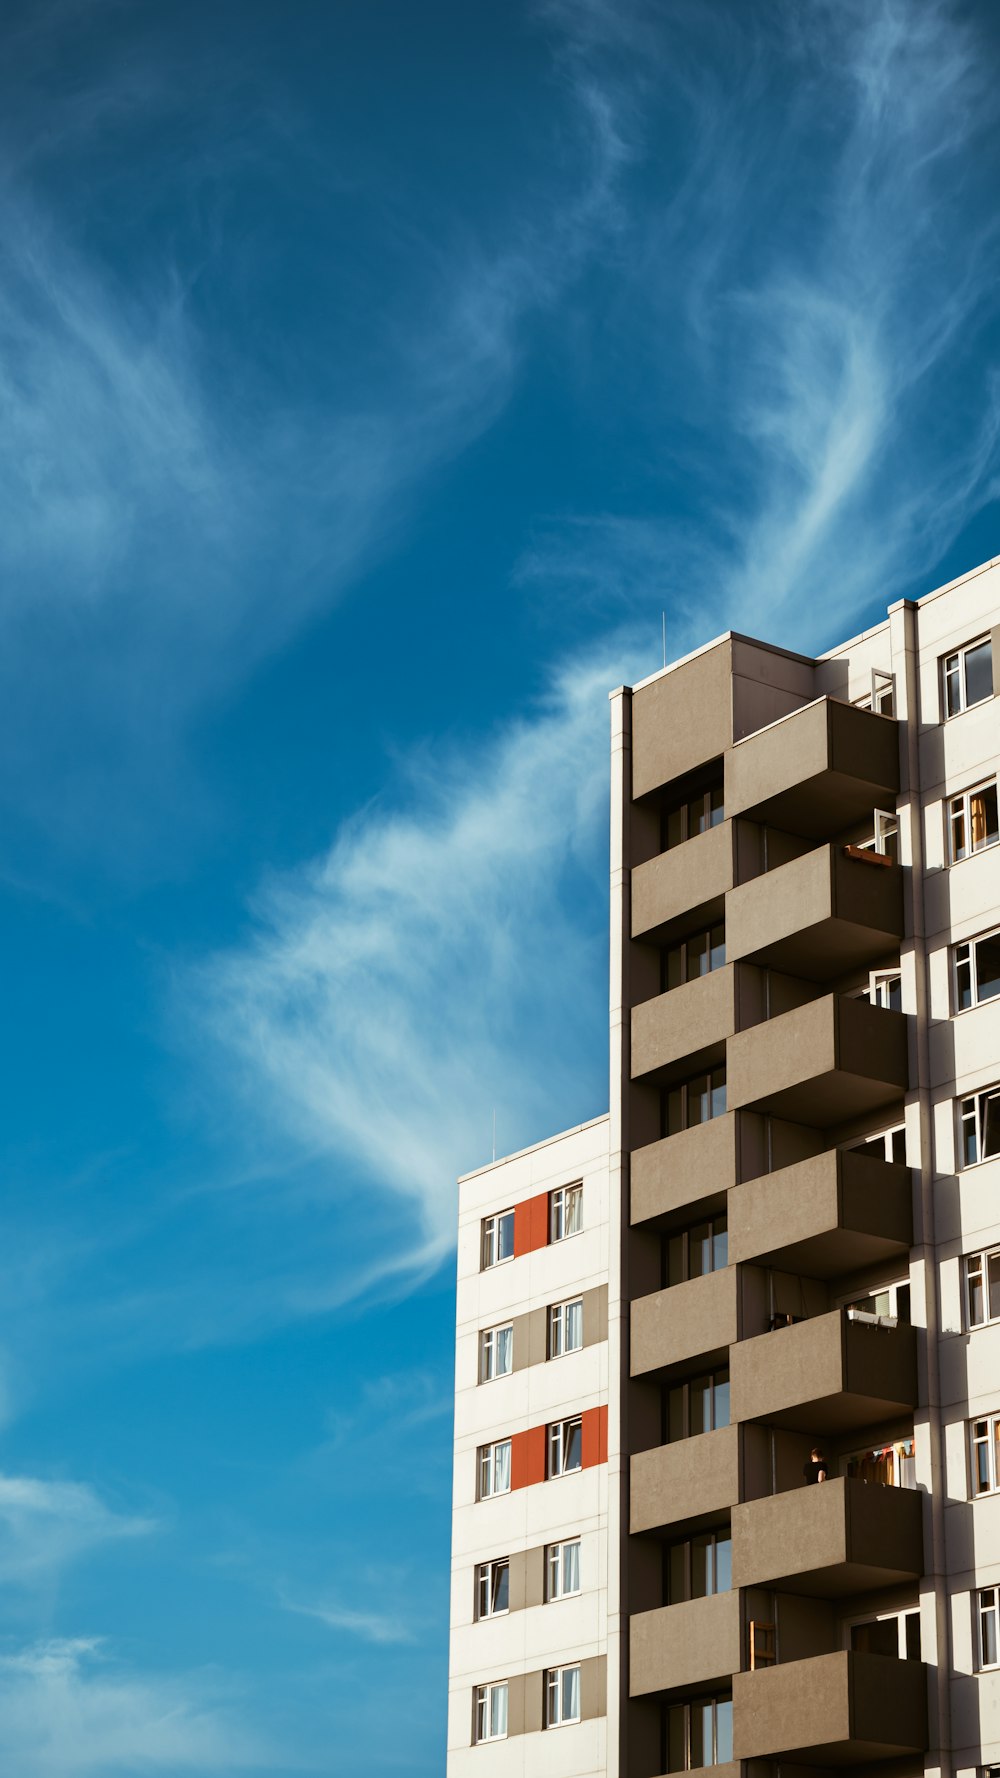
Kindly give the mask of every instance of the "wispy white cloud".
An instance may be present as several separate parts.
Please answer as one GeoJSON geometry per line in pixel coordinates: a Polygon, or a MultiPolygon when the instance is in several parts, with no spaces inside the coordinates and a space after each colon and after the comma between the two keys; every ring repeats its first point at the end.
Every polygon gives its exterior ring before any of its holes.
{"type": "MultiPolygon", "coordinates": [[[[411,227],[404,280],[353,315],[338,315],[322,348],[340,367],[325,396],[313,376],[301,388],[244,353],[198,297],[230,261],[224,242],[209,237],[184,259],[141,262],[125,282],[72,224],[45,207],[32,182],[32,163],[5,168],[5,253],[0,268],[0,568],[9,591],[0,613],[12,769],[0,781],[0,794],[33,819],[90,847],[100,840],[110,782],[115,790],[116,848],[124,858],[155,818],[147,791],[151,775],[168,785],[191,717],[240,680],[403,538],[417,488],[496,420],[517,381],[529,321],[552,307],[615,227],[617,183],[629,153],[598,83],[590,81],[577,92],[572,148],[550,154],[530,200],[503,222],[481,213],[474,231],[453,222],[424,239],[411,227]]],[[[74,106],[70,132],[119,129],[118,151],[127,157],[139,108],[98,92],[90,105],[74,106]]],[[[264,117],[249,159],[279,152],[280,131],[264,117]]],[[[156,111],[177,103],[182,85],[146,94],[156,111]]],[[[184,164],[173,199],[198,186],[198,169],[184,164]]],[[[64,139],[56,116],[45,141],[48,155],[64,139]]],[[[135,76],[119,71],[130,96],[135,76]]]]}
{"type": "Polygon", "coordinates": [[[103,1778],[114,1773],[248,1770],[262,1768],[295,1769],[295,1753],[283,1749],[280,1760],[242,1720],[241,1712],[204,1679],[175,1680],[168,1677],[138,1675],[118,1667],[94,1640],[74,1639],[38,1643],[0,1657],[0,1754],[5,1770],[24,1778],[103,1778]]]}
{"type": "Polygon", "coordinates": [[[378,1645],[401,1644],[413,1642],[415,1634],[412,1618],[369,1610],[363,1611],[328,1600],[306,1603],[282,1596],[281,1601],[283,1608],[293,1613],[316,1620],[329,1629],[366,1642],[378,1645]]]}
{"type": "Polygon", "coordinates": [[[647,45],[662,76],[659,103],[689,126],[662,204],[634,219],[639,248],[627,324],[647,348],[652,394],[641,423],[661,461],[646,494],[660,512],[578,514],[542,527],[520,566],[524,580],[652,609],[659,599],[682,628],[693,611],[702,635],[728,624],[767,633],[777,625],[803,646],[825,646],[868,606],[926,579],[964,524],[999,493],[1000,365],[986,329],[1000,265],[989,143],[995,106],[976,29],[945,0],[879,0],[875,5],[813,2],[769,14],[733,13],[727,44],[709,43],[691,14],[682,13],[683,54],[668,24],[647,45]]]}
{"type": "Polygon", "coordinates": [[[67,1481],[50,1481],[30,1476],[0,1475],[0,1580],[6,1583],[32,1584],[102,1544],[147,1535],[157,1529],[154,1519],[113,1512],[87,1484],[67,1481]]]}
{"type": "MultiPolygon", "coordinates": [[[[208,1027],[223,1053],[237,1059],[253,1110],[329,1160],[329,1189],[336,1194],[341,1173],[345,1213],[357,1198],[356,1174],[387,1196],[375,1231],[383,1265],[439,1257],[453,1236],[456,1173],[489,1159],[493,1107],[503,1148],[548,1133],[554,1118],[596,1115],[605,1107],[606,1081],[591,1038],[601,1021],[605,880],[597,852],[607,813],[607,688],[615,676],[611,652],[561,672],[537,710],[478,750],[466,742],[428,748],[408,759],[400,795],[404,809],[369,808],[347,824],[326,856],[263,889],[255,902],[255,928],[242,948],[209,961],[194,986],[208,1027]]],[[[331,1280],[326,1301],[335,1300],[344,1280],[331,1280]]]]}

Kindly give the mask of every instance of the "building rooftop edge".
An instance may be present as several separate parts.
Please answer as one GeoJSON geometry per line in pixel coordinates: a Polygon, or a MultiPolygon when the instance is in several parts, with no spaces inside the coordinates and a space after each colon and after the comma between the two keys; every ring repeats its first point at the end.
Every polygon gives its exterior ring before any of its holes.
{"type": "Polygon", "coordinates": [[[499,1157],[458,1177],[458,1186],[513,1161],[562,1141],[581,1132],[609,1121],[610,1112],[606,1112],[595,1117],[544,1138],[521,1149],[499,1157]]]}

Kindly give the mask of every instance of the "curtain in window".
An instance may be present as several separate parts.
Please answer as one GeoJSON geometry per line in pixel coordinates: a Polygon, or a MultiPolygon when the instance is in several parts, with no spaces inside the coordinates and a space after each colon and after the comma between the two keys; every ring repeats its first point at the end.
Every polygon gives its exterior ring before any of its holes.
{"type": "Polygon", "coordinates": [[[581,1348],[583,1344],[583,1308],[582,1299],[566,1305],[564,1311],[564,1350],[569,1351],[581,1348]]]}
{"type": "Polygon", "coordinates": [[[998,837],[998,809],[996,785],[992,785],[971,794],[969,800],[972,849],[975,851],[988,844],[995,843],[998,837]]]}
{"type": "Polygon", "coordinates": [[[506,1736],[508,1724],[508,1686],[505,1682],[492,1687],[490,1698],[490,1733],[493,1738],[506,1736]]]}
{"type": "Polygon", "coordinates": [[[581,1677],[579,1667],[571,1667],[563,1670],[561,1677],[561,1720],[565,1722],[579,1720],[581,1713],[581,1677]]]}
{"type": "Polygon", "coordinates": [[[512,1369],[512,1357],[513,1329],[511,1325],[495,1331],[494,1339],[495,1375],[504,1375],[510,1373],[512,1369]]]}
{"type": "Polygon", "coordinates": [[[497,1444],[494,1448],[494,1492],[505,1492],[510,1489],[511,1475],[511,1442],[507,1440],[497,1444]]]}
{"type": "Polygon", "coordinates": [[[567,1236],[576,1234],[582,1230],[582,1190],[575,1189],[567,1192],[565,1202],[565,1232],[567,1236]]]}
{"type": "Polygon", "coordinates": [[[564,1592],[577,1592],[580,1587],[580,1544],[568,1544],[563,1547],[563,1569],[562,1580],[564,1592]]]}

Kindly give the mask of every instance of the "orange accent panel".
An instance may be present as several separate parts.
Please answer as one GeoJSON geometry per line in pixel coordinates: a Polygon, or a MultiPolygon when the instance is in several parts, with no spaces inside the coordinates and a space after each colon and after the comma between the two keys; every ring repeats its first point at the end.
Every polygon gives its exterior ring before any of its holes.
{"type": "Polygon", "coordinates": [[[608,1432],[608,1410],[606,1404],[597,1408],[585,1410],[582,1415],[582,1467],[587,1468],[607,1462],[608,1432]]]}
{"type": "Polygon", "coordinates": [[[511,1489],[515,1490],[545,1480],[546,1427],[542,1425],[511,1435],[511,1489]]]}
{"type": "Polygon", "coordinates": [[[515,1205],[514,1254],[519,1256],[543,1247],[548,1244],[549,1193],[543,1193],[515,1205]]]}

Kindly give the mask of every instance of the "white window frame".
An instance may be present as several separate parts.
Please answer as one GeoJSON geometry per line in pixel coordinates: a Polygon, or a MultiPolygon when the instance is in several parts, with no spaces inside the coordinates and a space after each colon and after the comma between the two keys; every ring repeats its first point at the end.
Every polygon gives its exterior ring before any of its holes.
{"type": "Polygon", "coordinates": [[[997,790],[997,776],[993,775],[946,799],[947,845],[948,864],[954,865],[981,854],[1000,842],[1000,823],[998,823],[998,837],[977,846],[972,843],[971,799],[984,791],[991,789],[997,790]],[[956,817],[960,818],[968,841],[959,854],[955,843],[956,817]]]}
{"type": "MultiPolygon", "coordinates": [[[[909,1317],[901,1318],[899,1314],[898,1294],[900,1290],[905,1290],[909,1293],[912,1287],[909,1273],[890,1282],[876,1285],[865,1292],[856,1292],[837,1298],[837,1306],[855,1314],[877,1314],[881,1312],[857,1309],[853,1306],[882,1294],[888,1295],[888,1308],[885,1315],[896,1321],[903,1319],[908,1321],[909,1317]]],[[[886,1318],[880,1315],[880,1319],[886,1318]]]]}
{"type": "Polygon", "coordinates": [[[581,1295],[560,1303],[551,1305],[549,1309],[548,1342],[548,1355],[551,1360],[584,1349],[584,1318],[583,1297],[581,1295]],[[579,1308],[579,1342],[570,1346],[567,1342],[567,1330],[569,1322],[568,1310],[579,1308]]]}
{"type": "Polygon", "coordinates": [[[546,1720],[545,1725],[547,1729],[565,1726],[582,1721],[582,1679],[580,1662],[574,1662],[558,1668],[548,1669],[546,1677],[546,1720]],[[579,1704],[577,1715],[564,1714],[563,1684],[566,1676],[576,1673],[579,1704]]]}
{"type": "Polygon", "coordinates": [[[851,1617],[843,1626],[844,1646],[849,1650],[852,1644],[852,1630],[865,1624],[895,1620],[897,1625],[897,1658],[904,1660],[910,1659],[906,1651],[906,1624],[908,1619],[916,1618],[919,1625],[920,1615],[919,1608],[910,1607],[897,1611],[870,1612],[851,1617]]]}
{"type": "Polygon", "coordinates": [[[547,1439],[547,1477],[551,1479],[579,1472],[583,1466],[582,1415],[576,1415],[549,1424],[547,1439]],[[580,1462],[567,1467],[567,1460],[570,1450],[573,1432],[577,1427],[580,1431],[580,1462]]]}
{"type": "Polygon", "coordinates": [[[546,1602],[552,1602],[565,1598],[579,1596],[582,1591],[582,1568],[581,1539],[577,1537],[568,1539],[549,1545],[546,1554],[546,1602]],[[572,1549],[577,1550],[577,1562],[578,1584],[574,1587],[566,1587],[565,1580],[567,1553],[572,1549]]]}
{"type": "Polygon", "coordinates": [[[580,1180],[569,1185],[557,1188],[550,1193],[549,1220],[549,1241],[553,1243],[571,1238],[583,1232],[583,1185],[580,1180]]]}
{"type": "Polygon", "coordinates": [[[507,1263],[514,1258],[514,1207],[509,1208],[484,1217],[482,1224],[481,1251],[481,1270],[490,1269],[498,1265],[507,1263]],[[511,1250],[509,1254],[498,1255],[500,1226],[508,1216],[511,1220],[511,1250]]]}
{"type": "Polygon", "coordinates": [[[968,1424],[970,1471],[970,1498],[977,1499],[1000,1492],[1000,1411],[973,1417],[968,1424]],[[987,1483],[983,1488],[978,1487],[978,1459],[981,1448],[984,1452],[987,1483]]]}
{"type": "Polygon", "coordinates": [[[899,983],[900,1003],[902,999],[902,975],[901,968],[872,970],[869,977],[868,999],[871,1005],[890,1010],[890,988],[893,983],[899,983]]]}
{"type": "Polygon", "coordinates": [[[905,1156],[905,1124],[897,1124],[883,1131],[873,1131],[868,1135],[843,1145],[849,1150],[859,1149],[882,1138],[884,1148],[884,1158],[889,1163],[903,1165],[907,1164],[905,1159],[901,1162],[895,1162],[893,1152],[893,1139],[897,1134],[902,1134],[904,1139],[904,1158],[905,1156]]]}
{"type": "Polygon", "coordinates": [[[995,1585],[974,1589],[973,1600],[976,1623],[976,1635],[977,1671],[995,1671],[1000,1665],[1000,1587],[995,1585]],[[987,1662],[985,1656],[984,1620],[992,1617],[995,1647],[997,1651],[997,1658],[987,1662]]]}
{"type": "Polygon", "coordinates": [[[491,1741],[507,1740],[508,1734],[509,1712],[509,1682],[505,1679],[477,1686],[475,1690],[475,1744],[484,1744],[491,1741]],[[493,1732],[492,1725],[495,1719],[493,1707],[494,1695],[504,1695],[503,1728],[501,1732],[493,1732]]]}
{"type": "Polygon", "coordinates": [[[511,1492],[510,1472],[511,1468],[511,1440],[510,1437],[489,1442],[479,1447],[478,1454],[478,1484],[480,1500],[496,1497],[511,1492]],[[497,1487],[496,1482],[498,1467],[498,1454],[505,1446],[507,1451],[506,1461],[508,1481],[506,1487],[497,1487]]]}
{"type": "Polygon", "coordinates": [[[953,1000],[955,1015],[959,1016],[980,1006],[989,1004],[998,999],[1000,995],[979,996],[976,953],[979,945],[992,939],[1000,939],[1000,928],[993,928],[970,939],[956,944],[953,948],[952,960],[953,966],[953,1000]],[[968,1006],[961,1006],[960,973],[967,969],[970,997],[968,1006]]]}
{"type": "Polygon", "coordinates": [[[958,1100],[959,1153],[963,1170],[985,1164],[1000,1157],[1000,1152],[988,1155],[983,1154],[986,1106],[987,1102],[1000,1099],[1000,1084],[994,1084],[958,1100]],[[975,1159],[968,1159],[966,1138],[970,1131],[974,1132],[976,1150],[975,1159]]]}
{"type": "Polygon", "coordinates": [[[498,1608],[492,1604],[497,1595],[498,1581],[503,1570],[507,1570],[509,1599],[510,1558],[506,1556],[478,1564],[476,1572],[476,1621],[508,1615],[510,1605],[498,1608]]]}
{"type": "Polygon", "coordinates": [[[485,1383],[513,1373],[513,1322],[507,1322],[491,1328],[482,1330],[480,1336],[479,1382],[485,1383]],[[503,1334],[510,1334],[510,1339],[505,1343],[509,1361],[505,1369],[500,1369],[497,1364],[497,1356],[503,1344],[498,1337],[503,1334]]]}
{"type": "Polygon", "coordinates": [[[966,1324],[967,1330],[972,1331],[985,1326],[1000,1323],[1000,1306],[995,1314],[990,1312],[990,1262],[995,1261],[998,1274],[1000,1274],[1000,1245],[965,1255],[963,1262],[963,1272],[966,1324]],[[977,1320],[973,1313],[973,1283],[978,1280],[984,1315],[977,1320]]]}
{"type": "Polygon", "coordinates": [[[987,633],[940,658],[941,699],[942,721],[947,722],[966,711],[988,701],[995,693],[996,687],[984,697],[969,703],[967,692],[967,656],[976,649],[984,646],[991,649],[991,633],[987,633]],[[949,709],[948,687],[950,678],[957,684],[958,701],[955,709],[949,709]]]}

